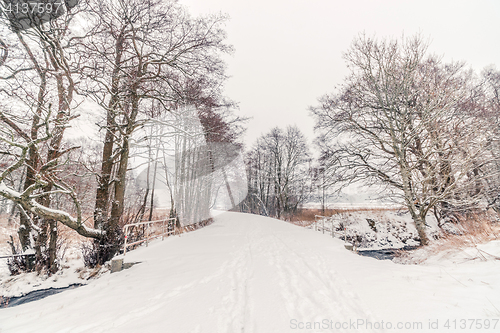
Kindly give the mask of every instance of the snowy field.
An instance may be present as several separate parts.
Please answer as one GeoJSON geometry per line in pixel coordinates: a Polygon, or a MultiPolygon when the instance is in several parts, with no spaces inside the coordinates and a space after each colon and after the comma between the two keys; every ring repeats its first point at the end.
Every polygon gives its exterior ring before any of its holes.
{"type": "Polygon", "coordinates": [[[492,255],[488,260],[459,260],[460,255],[432,258],[421,265],[404,265],[359,256],[344,249],[343,242],[318,232],[266,217],[237,213],[226,213],[218,216],[212,225],[190,233],[156,242],[127,254],[125,262],[142,262],[129,269],[113,274],[107,273],[85,286],[16,307],[0,309],[0,332],[129,332],[222,333],[249,332],[253,333],[308,332],[500,332],[500,284],[499,263],[493,255],[500,256],[500,240],[483,245],[483,250],[492,255]]]}

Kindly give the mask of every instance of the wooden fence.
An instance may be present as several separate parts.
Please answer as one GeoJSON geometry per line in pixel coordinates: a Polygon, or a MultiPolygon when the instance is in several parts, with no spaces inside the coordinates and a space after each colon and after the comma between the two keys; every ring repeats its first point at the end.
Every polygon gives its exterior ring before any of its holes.
{"type": "Polygon", "coordinates": [[[128,224],[123,227],[123,231],[125,236],[124,246],[123,244],[124,255],[126,255],[127,247],[133,246],[141,243],[146,242],[146,246],[148,246],[149,241],[156,238],[161,237],[163,241],[164,237],[175,233],[175,229],[168,231],[165,230],[165,224],[169,221],[175,220],[175,218],[168,218],[166,219],[151,221],[140,222],[128,224]],[[144,239],[138,240],[128,244],[129,229],[133,230],[134,227],[144,226],[145,228],[146,235],[144,239]],[[155,224],[158,224],[161,223],[161,234],[153,234],[151,226],[155,224]]]}

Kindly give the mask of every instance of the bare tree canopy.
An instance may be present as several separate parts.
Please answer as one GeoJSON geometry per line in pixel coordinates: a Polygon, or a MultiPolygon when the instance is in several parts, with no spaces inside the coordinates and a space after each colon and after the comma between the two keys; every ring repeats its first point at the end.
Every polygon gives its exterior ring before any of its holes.
{"type": "Polygon", "coordinates": [[[336,92],[322,97],[319,106],[311,108],[322,139],[322,158],[326,164],[326,172],[332,182],[344,186],[354,182],[382,186],[382,193],[406,205],[417,227],[422,244],[429,242],[425,233],[425,217],[431,209],[443,210],[474,205],[480,200],[484,191],[483,184],[490,175],[484,173],[485,167],[492,159],[486,148],[488,135],[482,130],[484,123],[476,115],[479,105],[475,98],[477,87],[475,76],[460,63],[445,64],[437,57],[427,55],[427,44],[418,36],[396,40],[377,40],[363,35],[353,41],[351,48],[344,55],[350,74],[336,92]]]}
{"type": "Polygon", "coordinates": [[[277,127],[273,129],[268,133],[259,138],[247,157],[247,162],[249,194],[246,200],[242,205],[242,209],[245,211],[284,218],[297,211],[300,205],[304,203],[308,197],[310,191],[309,176],[309,169],[310,153],[304,136],[296,126],[290,126],[283,130],[277,127]]]}

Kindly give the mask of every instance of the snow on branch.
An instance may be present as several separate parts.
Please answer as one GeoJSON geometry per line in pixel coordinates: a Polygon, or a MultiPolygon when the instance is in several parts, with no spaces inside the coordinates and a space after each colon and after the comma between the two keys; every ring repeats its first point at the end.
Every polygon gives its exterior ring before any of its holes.
{"type": "Polygon", "coordinates": [[[47,219],[52,219],[62,223],[74,230],[84,237],[96,238],[97,239],[103,236],[105,232],[101,230],[90,228],[84,225],[81,220],[81,217],[77,218],[72,217],[70,214],[64,211],[48,208],[36,202],[33,197],[24,196],[20,193],[6,186],[4,182],[0,182],[0,195],[20,205],[24,210],[33,212],[37,216],[47,219]]]}

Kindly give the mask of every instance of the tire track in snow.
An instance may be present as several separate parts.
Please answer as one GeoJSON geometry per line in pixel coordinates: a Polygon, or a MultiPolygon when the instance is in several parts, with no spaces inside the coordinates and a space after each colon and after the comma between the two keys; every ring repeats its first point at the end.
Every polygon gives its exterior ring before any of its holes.
{"type": "Polygon", "coordinates": [[[275,247],[271,253],[270,260],[278,269],[281,280],[280,284],[290,317],[299,321],[309,322],[326,320],[343,321],[362,319],[373,321],[371,313],[355,293],[346,291],[352,288],[349,283],[334,270],[325,268],[330,266],[321,258],[321,254],[305,257],[297,252],[277,235],[273,233],[269,235],[275,240],[275,247]]]}
{"type": "Polygon", "coordinates": [[[245,238],[245,242],[241,244],[238,250],[232,254],[232,258],[224,268],[221,275],[229,277],[229,293],[222,299],[222,306],[219,310],[218,326],[222,331],[227,333],[244,332],[254,332],[253,327],[254,322],[253,320],[252,309],[254,305],[251,301],[251,296],[249,292],[249,284],[253,274],[252,238],[248,234],[245,238]]]}
{"type": "Polygon", "coordinates": [[[248,226],[244,231],[246,235],[238,239],[238,245],[230,261],[224,268],[230,284],[229,292],[224,298],[222,307],[217,313],[219,317],[218,324],[221,332],[265,332],[265,322],[255,312],[266,303],[275,308],[270,311],[279,315],[280,307],[283,308],[282,319],[278,332],[290,331],[290,320],[295,319],[299,321],[320,321],[324,319],[339,321],[362,319],[373,321],[372,316],[355,293],[347,291],[352,288],[347,280],[332,269],[332,265],[324,260],[322,253],[313,253],[301,254],[287,244],[280,235],[271,232],[259,222],[248,226]],[[275,290],[274,294],[262,296],[262,285],[265,283],[268,290],[275,290]]]}

